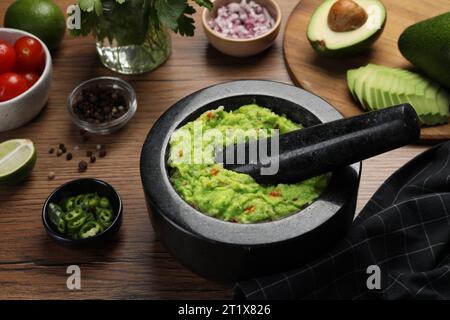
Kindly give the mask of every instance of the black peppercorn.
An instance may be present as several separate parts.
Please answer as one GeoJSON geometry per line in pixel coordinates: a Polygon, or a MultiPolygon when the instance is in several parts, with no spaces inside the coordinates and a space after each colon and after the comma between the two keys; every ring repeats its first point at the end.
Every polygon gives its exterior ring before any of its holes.
{"type": "Polygon", "coordinates": [[[107,153],[106,150],[103,149],[99,151],[99,156],[100,158],[104,158],[105,157],[107,153]]]}
{"type": "Polygon", "coordinates": [[[79,118],[81,120],[99,124],[109,122],[118,118],[125,114],[129,109],[129,105],[127,102],[126,95],[120,89],[114,88],[107,88],[97,85],[83,90],[76,98],[72,107],[74,112],[79,118]]]}
{"type": "Polygon", "coordinates": [[[84,172],[86,171],[88,167],[88,163],[85,161],[80,161],[78,167],[80,172],[84,172]]]}

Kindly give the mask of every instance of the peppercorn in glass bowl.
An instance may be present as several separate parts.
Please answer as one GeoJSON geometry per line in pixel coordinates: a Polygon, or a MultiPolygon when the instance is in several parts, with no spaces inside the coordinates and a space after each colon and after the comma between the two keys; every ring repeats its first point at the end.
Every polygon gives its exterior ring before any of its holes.
{"type": "Polygon", "coordinates": [[[68,97],[68,110],[75,125],[82,129],[94,134],[109,134],[123,127],[134,115],[137,109],[137,103],[136,94],[132,86],[127,82],[115,77],[97,77],[84,82],[77,86],[68,97]]]}

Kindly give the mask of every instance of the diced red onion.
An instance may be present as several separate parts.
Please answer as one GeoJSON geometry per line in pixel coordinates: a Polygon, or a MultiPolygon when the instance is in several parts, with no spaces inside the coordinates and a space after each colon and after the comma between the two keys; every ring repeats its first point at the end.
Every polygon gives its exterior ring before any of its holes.
{"type": "Polygon", "coordinates": [[[247,39],[260,36],[270,31],[275,26],[275,21],[266,8],[253,1],[241,0],[241,2],[233,2],[218,8],[216,18],[211,18],[208,23],[211,29],[226,37],[237,39],[247,39]]]}

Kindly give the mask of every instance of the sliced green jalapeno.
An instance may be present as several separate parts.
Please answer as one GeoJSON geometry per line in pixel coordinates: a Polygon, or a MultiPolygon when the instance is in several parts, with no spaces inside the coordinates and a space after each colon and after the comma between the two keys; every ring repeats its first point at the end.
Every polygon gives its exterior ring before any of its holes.
{"type": "Polygon", "coordinates": [[[110,201],[107,197],[99,197],[97,193],[86,193],[64,199],[59,206],[55,204],[49,204],[49,219],[57,231],[73,239],[83,239],[95,236],[111,226],[114,215],[110,201]]]}
{"type": "Polygon", "coordinates": [[[66,232],[66,223],[61,217],[61,220],[60,218],[56,227],[58,232],[62,234],[65,234],[66,232]]]}
{"type": "Polygon", "coordinates": [[[69,222],[78,220],[85,215],[85,213],[83,209],[79,207],[77,207],[72,210],[66,213],[63,217],[64,220],[66,220],[66,222],[69,222]]]}
{"type": "Polygon", "coordinates": [[[93,221],[95,221],[95,217],[93,213],[90,212],[86,214],[86,222],[93,221]]]}
{"type": "Polygon", "coordinates": [[[74,200],[74,207],[82,207],[83,205],[84,200],[85,196],[86,195],[81,194],[81,195],[76,196],[74,200]]]}
{"type": "Polygon", "coordinates": [[[66,199],[61,203],[62,209],[66,212],[67,212],[75,208],[75,197],[70,197],[66,199]]]}
{"type": "Polygon", "coordinates": [[[97,207],[99,204],[99,199],[97,197],[93,197],[95,198],[88,199],[88,207],[92,209],[93,208],[97,207]]]}
{"type": "Polygon", "coordinates": [[[89,208],[90,200],[93,199],[94,195],[92,194],[86,194],[84,195],[83,196],[83,197],[81,201],[81,207],[87,209],[89,208]]]}
{"type": "Polygon", "coordinates": [[[112,220],[113,216],[112,212],[110,209],[106,209],[100,208],[102,209],[97,210],[97,219],[102,222],[109,222],[112,220]]]}
{"type": "Polygon", "coordinates": [[[62,218],[64,214],[63,209],[62,211],[61,207],[54,203],[50,203],[49,205],[48,212],[48,216],[51,223],[56,227],[58,227],[59,222],[62,218]]]}
{"type": "Polygon", "coordinates": [[[72,235],[79,232],[80,229],[86,222],[87,217],[86,216],[82,216],[81,218],[74,221],[71,221],[67,222],[67,232],[71,235],[72,235]]]}
{"type": "Polygon", "coordinates": [[[112,220],[111,222],[104,222],[100,220],[97,222],[100,223],[103,228],[103,230],[105,230],[109,228],[112,224],[112,220]]]}
{"type": "Polygon", "coordinates": [[[111,207],[109,199],[105,197],[101,197],[99,202],[99,206],[102,208],[109,208],[111,207]]]}
{"type": "Polygon", "coordinates": [[[82,226],[78,234],[81,239],[84,239],[95,236],[103,231],[103,228],[98,222],[94,221],[89,221],[82,226]]]}

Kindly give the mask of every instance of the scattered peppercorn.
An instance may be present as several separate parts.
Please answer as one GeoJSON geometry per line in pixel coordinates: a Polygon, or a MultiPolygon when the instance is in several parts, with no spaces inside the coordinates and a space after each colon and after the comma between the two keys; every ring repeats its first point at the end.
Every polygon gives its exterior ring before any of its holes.
{"type": "Polygon", "coordinates": [[[53,172],[49,172],[48,176],[48,180],[53,180],[55,177],[55,173],[53,172]]]}
{"type": "Polygon", "coordinates": [[[83,90],[75,99],[75,101],[72,107],[74,112],[79,118],[81,120],[98,124],[109,122],[119,118],[129,110],[129,106],[124,93],[120,89],[103,87],[99,85],[97,85],[83,90]]]}
{"type": "Polygon", "coordinates": [[[59,149],[64,150],[66,150],[66,146],[65,145],[61,143],[59,146],[59,149]]]}
{"type": "Polygon", "coordinates": [[[58,149],[57,152],[57,157],[60,157],[63,153],[64,152],[60,149],[58,149]]]}
{"type": "Polygon", "coordinates": [[[66,158],[66,160],[70,161],[70,159],[71,161],[73,157],[72,153],[68,152],[70,153],[67,153],[66,158]]]}
{"type": "Polygon", "coordinates": [[[91,163],[95,163],[96,161],[96,156],[95,155],[91,155],[90,157],[90,161],[91,163]]]}
{"type": "Polygon", "coordinates": [[[79,172],[84,172],[86,171],[88,167],[88,163],[85,161],[80,161],[78,166],[79,168],[79,172]]]}
{"type": "Polygon", "coordinates": [[[100,158],[104,158],[105,157],[107,153],[105,149],[103,149],[99,151],[99,156],[100,158]]]}
{"type": "Polygon", "coordinates": [[[89,150],[86,152],[86,156],[89,157],[91,157],[93,154],[93,152],[89,150]]]}
{"type": "Polygon", "coordinates": [[[50,148],[49,150],[49,154],[53,154],[55,151],[55,149],[54,148],[50,148]]]}
{"type": "Polygon", "coordinates": [[[104,145],[97,144],[96,147],[97,151],[99,151],[106,148],[105,147],[104,145]]]}

